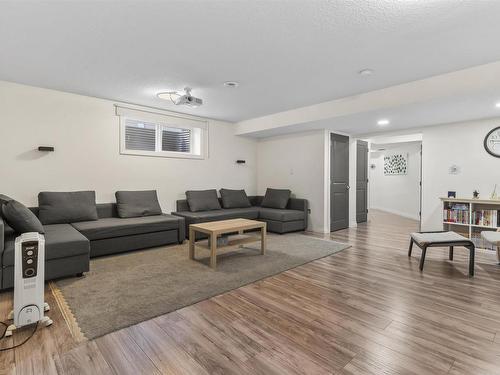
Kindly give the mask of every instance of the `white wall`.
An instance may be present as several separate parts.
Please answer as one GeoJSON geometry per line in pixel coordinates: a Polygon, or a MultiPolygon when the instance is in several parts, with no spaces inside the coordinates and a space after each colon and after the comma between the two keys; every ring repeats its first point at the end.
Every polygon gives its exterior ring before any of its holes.
{"type": "Polygon", "coordinates": [[[373,137],[367,135],[363,138],[372,140],[382,136],[387,137],[398,135],[422,133],[422,139],[422,230],[442,230],[442,204],[439,198],[447,195],[447,191],[456,191],[459,198],[471,198],[473,190],[478,189],[482,198],[489,198],[495,184],[500,185],[500,159],[489,155],[485,150],[483,144],[484,138],[491,129],[500,126],[500,118],[487,119],[422,127],[403,131],[380,133],[373,137]],[[449,173],[449,168],[453,165],[457,165],[460,169],[460,173],[455,175],[449,173]]]}
{"type": "Polygon", "coordinates": [[[245,188],[248,194],[256,194],[256,141],[234,135],[234,124],[209,120],[209,159],[203,160],[179,159],[124,155],[119,154],[119,118],[115,115],[114,102],[100,99],[21,85],[0,81],[0,160],[1,192],[29,205],[36,205],[38,191],[96,190],[98,203],[114,201],[115,190],[157,189],[162,207],[166,213],[175,209],[175,200],[183,198],[185,190],[209,188],[245,188]],[[36,150],[40,145],[55,146],[55,152],[45,153],[36,150]],[[236,165],[236,159],[246,159],[246,165],[236,165]]]}
{"type": "Polygon", "coordinates": [[[500,118],[481,120],[423,128],[423,195],[422,230],[442,229],[442,207],[439,197],[446,196],[448,191],[457,191],[457,197],[471,198],[473,190],[477,189],[480,193],[480,197],[488,199],[496,183],[500,186],[500,159],[489,155],[483,147],[483,139],[491,129],[500,126],[500,118]],[[451,165],[458,165],[461,171],[456,175],[448,173],[451,165]]]}
{"type": "Polygon", "coordinates": [[[267,187],[276,188],[286,188],[291,189],[294,196],[307,199],[311,210],[308,229],[313,231],[324,232],[325,203],[325,131],[308,132],[269,138],[259,140],[258,144],[257,159],[258,170],[257,181],[257,189],[259,194],[264,194],[267,187]]]}
{"type": "Polygon", "coordinates": [[[413,142],[388,147],[386,151],[372,151],[369,155],[369,208],[382,210],[417,220],[419,220],[419,212],[420,190],[419,186],[420,176],[420,142],[413,142]],[[408,154],[408,167],[406,175],[384,175],[384,156],[393,154],[408,154]],[[370,165],[375,165],[374,169],[370,168],[370,165]]]}
{"type": "MultiPolygon", "coordinates": [[[[282,188],[289,188],[296,197],[308,199],[311,212],[309,218],[308,230],[324,233],[330,232],[330,207],[329,203],[330,195],[330,131],[323,129],[308,132],[296,133],[260,139],[258,144],[257,161],[258,168],[257,179],[257,189],[260,194],[264,194],[267,187],[282,188]]],[[[355,203],[356,183],[356,139],[350,137],[349,170],[350,189],[349,204],[350,227],[356,227],[355,203]]]]}

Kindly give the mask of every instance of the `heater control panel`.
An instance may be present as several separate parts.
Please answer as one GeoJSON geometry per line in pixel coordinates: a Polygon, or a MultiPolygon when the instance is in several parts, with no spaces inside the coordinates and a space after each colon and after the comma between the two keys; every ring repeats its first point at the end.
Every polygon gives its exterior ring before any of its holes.
{"type": "Polygon", "coordinates": [[[22,270],[23,278],[31,278],[37,276],[38,252],[38,241],[29,241],[22,243],[22,270]]]}

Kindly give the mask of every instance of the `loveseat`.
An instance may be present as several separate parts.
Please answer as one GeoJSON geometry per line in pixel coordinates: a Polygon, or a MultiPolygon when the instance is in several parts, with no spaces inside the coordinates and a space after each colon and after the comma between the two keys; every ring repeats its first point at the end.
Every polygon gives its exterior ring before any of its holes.
{"type": "MultiPolygon", "coordinates": [[[[52,210],[47,217],[47,211],[41,213],[39,207],[29,208],[41,222],[45,238],[45,276],[46,280],[69,276],[80,275],[89,270],[89,258],[93,257],[176,243],[182,243],[185,238],[185,226],[183,218],[162,213],[159,207],[154,211],[143,209],[136,213],[132,212],[132,216],[145,215],[133,217],[120,217],[117,203],[95,204],[95,192],[72,192],[70,193],[39,193],[39,203],[51,206],[52,210]],[[87,208],[93,203],[95,207],[89,218],[87,208]]],[[[13,287],[14,263],[14,242],[19,233],[9,226],[6,219],[0,215],[0,289],[13,287]]],[[[127,192],[133,195],[139,193],[142,200],[145,195],[156,197],[156,191],[147,192],[127,192]]],[[[117,201],[120,196],[117,191],[117,201]]],[[[3,202],[8,202],[8,196],[3,202]]]]}
{"type": "MultiPolygon", "coordinates": [[[[202,203],[200,209],[193,210],[189,203],[189,199],[176,200],[176,211],[171,214],[177,216],[184,218],[186,227],[185,232],[187,236],[189,232],[188,228],[190,224],[222,220],[241,218],[263,221],[267,223],[267,231],[282,234],[297,231],[302,231],[307,228],[308,212],[308,202],[304,199],[285,197],[281,203],[282,208],[268,207],[263,206],[265,196],[248,196],[248,203],[239,205],[243,207],[233,207],[239,204],[228,204],[227,199],[225,200],[223,196],[228,190],[232,194],[236,192],[242,195],[242,200],[246,195],[243,190],[237,190],[221,189],[221,197],[216,197],[219,205],[203,203],[203,200],[214,199],[214,193],[216,196],[216,190],[211,190],[199,191],[199,199],[202,203]]],[[[196,239],[201,239],[206,237],[204,234],[196,232],[196,239]]],[[[195,191],[187,191],[187,196],[195,191]]],[[[278,191],[277,189],[268,189],[267,193],[271,190],[278,191]]]]}

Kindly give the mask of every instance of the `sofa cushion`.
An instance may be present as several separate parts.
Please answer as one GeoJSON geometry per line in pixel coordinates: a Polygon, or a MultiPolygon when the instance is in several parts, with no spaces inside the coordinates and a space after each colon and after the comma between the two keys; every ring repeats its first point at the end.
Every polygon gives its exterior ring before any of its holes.
{"type": "Polygon", "coordinates": [[[76,222],[94,220],[98,220],[94,191],[78,191],[76,192],[42,192],[38,194],[39,208],[39,217],[43,225],[52,224],[71,223],[76,222]]]}
{"type": "MultiPolygon", "coordinates": [[[[45,237],[45,259],[47,260],[63,258],[80,255],[90,254],[89,240],[85,237],[69,224],[44,225],[45,237]]],[[[5,242],[5,248],[3,253],[2,266],[12,266],[14,263],[14,256],[15,236],[9,236],[5,242]]]]}
{"type": "Polygon", "coordinates": [[[162,211],[158,199],[156,190],[151,190],[147,191],[117,191],[115,194],[117,205],[117,210],[119,218],[130,218],[137,217],[161,215],[162,211]]]}
{"type": "Polygon", "coordinates": [[[291,221],[304,220],[305,216],[304,211],[296,210],[279,209],[269,208],[260,208],[259,214],[259,218],[262,219],[278,221],[285,222],[291,221]]]}
{"type": "Polygon", "coordinates": [[[219,190],[220,192],[223,208],[246,208],[251,207],[251,204],[245,190],[238,190],[224,189],[224,188],[219,190]]]}
{"type": "Polygon", "coordinates": [[[216,190],[211,188],[210,190],[186,191],[186,195],[189,206],[190,212],[195,212],[213,210],[217,210],[221,209],[216,190]]]}
{"type": "Polygon", "coordinates": [[[262,207],[274,208],[281,209],[285,209],[288,203],[291,193],[291,191],[287,189],[277,189],[267,188],[265,195],[261,204],[262,207]]]}
{"type": "Polygon", "coordinates": [[[238,218],[253,219],[257,219],[259,214],[259,207],[250,207],[248,208],[242,208],[224,209],[208,211],[198,212],[192,212],[188,211],[174,213],[179,216],[185,217],[188,223],[195,223],[208,221],[212,221],[232,219],[238,218]]]}
{"type": "Polygon", "coordinates": [[[168,230],[178,229],[179,225],[179,219],[171,215],[158,215],[154,216],[149,216],[133,218],[104,218],[97,221],[92,221],[73,223],[72,225],[87,238],[90,240],[95,240],[140,234],[150,233],[168,230]]]}
{"type": "Polygon", "coordinates": [[[44,229],[39,219],[35,215],[32,211],[22,204],[14,200],[11,200],[3,204],[1,208],[2,214],[5,220],[17,233],[36,232],[44,234],[44,229]]]}

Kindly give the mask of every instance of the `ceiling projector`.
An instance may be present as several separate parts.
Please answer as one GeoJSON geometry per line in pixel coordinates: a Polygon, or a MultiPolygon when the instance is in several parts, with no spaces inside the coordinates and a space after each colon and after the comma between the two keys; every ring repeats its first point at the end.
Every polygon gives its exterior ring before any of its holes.
{"type": "Polygon", "coordinates": [[[186,105],[192,107],[198,107],[202,105],[203,104],[203,100],[201,98],[197,98],[191,95],[191,89],[188,87],[184,88],[185,94],[181,96],[180,96],[176,99],[174,99],[174,104],[179,105],[186,105]]]}
{"type": "Polygon", "coordinates": [[[203,100],[195,97],[191,95],[191,88],[187,87],[184,90],[184,95],[180,95],[179,93],[175,92],[169,92],[157,94],[159,98],[165,99],[169,99],[176,105],[185,105],[191,107],[198,107],[203,104],[203,100]]]}

